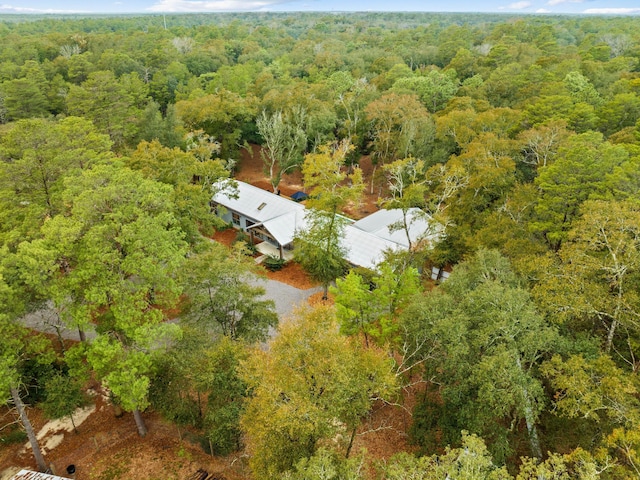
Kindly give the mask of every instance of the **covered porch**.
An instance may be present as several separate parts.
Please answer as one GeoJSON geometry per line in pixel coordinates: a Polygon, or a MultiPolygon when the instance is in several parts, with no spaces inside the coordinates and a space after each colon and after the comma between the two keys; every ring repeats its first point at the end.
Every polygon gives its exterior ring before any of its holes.
{"type": "Polygon", "coordinates": [[[256,250],[264,256],[274,256],[282,259],[286,261],[289,261],[293,259],[293,251],[289,249],[286,249],[281,246],[277,247],[267,241],[263,241],[255,245],[256,250]]]}

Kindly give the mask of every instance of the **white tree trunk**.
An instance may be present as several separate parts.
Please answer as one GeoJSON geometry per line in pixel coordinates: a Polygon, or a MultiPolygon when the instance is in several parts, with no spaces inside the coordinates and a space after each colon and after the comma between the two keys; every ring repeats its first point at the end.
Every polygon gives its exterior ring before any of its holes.
{"type": "Polygon", "coordinates": [[[26,411],[17,388],[11,386],[11,394],[15,405],[18,411],[22,425],[24,427],[31,446],[39,471],[44,473],[47,469],[47,466],[35,433],[26,413],[26,411]]]}
{"type": "MultiPolygon", "coordinates": [[[[542,453],[535,423],[535,417],[529,394],[525,385],[522,393],[524,401],[524,415],[529,437],[532,454],[537,458],[542,458],[542,453]]],[[[524,375],[521,363],[520,357],[518,356],[516,361],[518,366],[524,375]]]]}

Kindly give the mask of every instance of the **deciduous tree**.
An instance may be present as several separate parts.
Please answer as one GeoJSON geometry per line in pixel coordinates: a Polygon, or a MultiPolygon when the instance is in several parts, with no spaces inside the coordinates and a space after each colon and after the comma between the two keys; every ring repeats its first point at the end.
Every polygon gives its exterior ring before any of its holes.
{"type": "Polygon", "coordinates": [[[263,148],[260,153],[269,176],[274,193],[279,193],[278,187],[283,174],[287,173],[300,166],[307,143],[307,136],[304,129],[306,112],[302,107],[292,109],[285,114],[280,110],[269,115],[264,109],[256,121],[257,130],[264,140],[263,148]]]}
{"type": "Polygon", "coordinates": [[[483,440],[475,435],[470,435],[466,432],[462,432],[462,445],[458,448],[447,447],[446,451],[440,455],[418,457],[405,453],[394,455],[383,469],[385,480],[437,480],[449,478],[453,479],[476,480],[508,480],[512,478],[508,473],[505,467],[500,467],[495,464],[483,440]]]}
{"type": "Polygon", "coordinates": [[[404,93],[408,91],[417,94],[422,102],[432,114],[444,108],[449,100],[454,97],[458,89],[459,83],[455,69],[450,69],[443,72],[436,70],[432,70],[422,76],[414,76],[402,78],[395,82],[391,90],[400,93],[404,93]]]}
{"type": "Polygon", "coordinates": [[[373,155],[379,164],[384,164],[399,159],[411,156],[424,159],[428,156],[435,136],[435,126],[431,116],[415,95],[388,93],[368,104],[365,110],[367,119],[371,124],[372,147],[374,151],[373,155]]]}
{"type": "Polygon", "coordinates": [[[623,356],[635,371],[637,351],[634,346],[640,333],[637,324],[640,313],[640,300],[636,287],[640,273],[640,212],[635,202],[614,202],[598,200],[585,202],[581,208],[582,216],[575,223],[558,253],[557,262],[551,265],[551,271],[542,277],[535,291],[540,303],[560,322],[567,322],[578,330],[598,332],[602,339],[605,352],[610,353],[617,339],[619,346],[615,348],[620,354],[623,348],[629,351],[623,356]]]}
{"type": "Polygon", "coordinates": [[[221,148],[220,156],[224,159],[235,158],[239,150],[243,130],[248,123],[253,121],[256,115],[255,100],[250,94],[244,97],[227,90],[222,89],[214,94],[202,95],[195,93],[188,100],[181,100],[176,103],[176,111],[178,116],[189,130],[202,130],[207,134],[213,136],[220,142],[221,148]]]}
{"type": "Polygon", "coordinates": [[[536,310],[528,292],[521,288],[506,259],[493,251],[479,251],[472,259],[458,265],[447,281],[439,289],[407,308],[403,314],[402,330],[407,340],[420,346],[419,354],[426,359],[427,375],[433,375],[436,382],[446,381],[440,388],[445,407],[440,411],[442,427],[449,421],[454,435],[466,428],[491,440],[490,449],[502,458],[509,449],[505,430],[496,420],[525,421],[532,454],[539,458],[542,454],[537,429],[537,422],[544,403],[544,393],[541,382],[535,373],[543,355],[553,349],[557,334],[536,310]],[[445,421],[448,411],[455,411],[455,417],[445,421]]]}
{"type": "Polygon", "coordinates": [[[419,292],[419,275],[417,269],[410,267],[398,272],[394,271],[388,263],[382,263],[379,268],[379,274],[373,276],[371,283],[353,270],[343,279],[338,279],[332,292],[335,296],[336,311],[342,332],[348,335],[359,333],[364,335],[366,345],[369,346],[369,337],[373,337],[380,346],[391,343],[394,347],[398,328],[397,323],[397,316],[409,303],[413,296],[419,292]]]}
{"type": "Polygon", "coordinates": [[[363,187],[361,170],[356,167],[348,173],[345,165],[346,157],[351,147],[346,141],[336,146],[326,145],[320,148],[319,152],[306,155],[303,169],[304,183],[310,194],[309,207],[305,218],[306,228],[297,235],[295,257],[310,274],[324,285],[324,298],[327,298],[328,284],[344,272],[346,265],[345,259],[346,249],[343,243],[343,232],[348,220],[340,215],[342,209],[351,203],[359,202],[363,187]]]}
{"type": "Polygon", "coordinates": [[[333,438],[338,434],[351,438],[340,445],[348,452],[354,435],[362,417],[369,411],[375,399],[388,397],[393,392],[394,378],[389,360],[382,352],[364,349],[339,333],[333,309],[329,307],[320,307],[299,313],[296,321],[283,324],[279,333],[271,342],[267,351],[257,351],[245,363],[243,377],[253,392],[241,421],[242,428],[246,432],[252,455],[250,462],[254,475],[266,479],[278,478],[302,459],[311,457],[323,439],[333,438]]]}
{"type": "Polygon", "coordinates": [[[221,333],[233,339],[242,339],[250,342],[266,340],[269,329],[277,326],[278,320],[273,301],[262,298],[265,292],[264,288],[251,282],[251,273],[255,271],[255,263],[240,246],[230,251],[220,244],[212,244],[203,252],[189,259],[187,267],[187,292],[189,296],[188,318],[204,331],[221,333]]]}

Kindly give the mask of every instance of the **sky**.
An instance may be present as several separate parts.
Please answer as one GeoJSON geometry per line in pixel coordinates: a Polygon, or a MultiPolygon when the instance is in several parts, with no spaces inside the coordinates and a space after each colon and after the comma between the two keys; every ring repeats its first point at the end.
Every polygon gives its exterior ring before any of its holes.
{"type": "Polygon", "coordinates": [[[441,1],[397,0],[205,0],[20,0],[4,0],[8,3],[0,3],[0,13],[184,13],[207,12],[316,11],[385,11],[470,12],[537,13],[607,14],[640,15],[640,0],[455,0],[441,1]]]}

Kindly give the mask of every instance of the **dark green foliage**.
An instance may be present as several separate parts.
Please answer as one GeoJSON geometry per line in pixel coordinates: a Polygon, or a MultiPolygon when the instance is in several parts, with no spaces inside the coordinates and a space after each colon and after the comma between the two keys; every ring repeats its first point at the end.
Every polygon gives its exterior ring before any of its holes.
{"type": "Polygon", "coordinates": [[[0,446],[5,446],[13,444],[22,444],[27,441],[27,436],[25,432],[16,425],[11,426],[3,428],[0,432],[0,446]]]}
{"type": "Polygon", "coordinates": [[[258,252],[256,248],[255,244],[252,243],[248,234],[242,230],[237,230],[235,238],[233,242],[234,245],[239,244],[244,248],[247,255],[254,255],[258,252]]]}
{"type": "Polygon", "coordinates": [[[23,382],[26,387],[26,391],[22,398],[25,403],[31,404],[35,404],[45,400],[47,395],[46,386],[51,379],[54,378],[57,372],[54,364],[48,363],[43,363],[35,358],[29,358],[22,365],[21,371],[23,382]]]}
{"type": "Polygon", "coordinates": [[[286,260],[280,258],[272,255],[267,255],[262,264],[270,271],[277,271],[282,269],[286,262],[286,260]]]}
{"type": "Polygon", "coordinates": [[[201,428],[201,407],[198,403],[198,395],[192,396],[190,390],[191,386],[189,380],[176,364],[173,354],[168,354],[157,361],[156,372],[152,380],[149,392],[149,398],[151,405],[161,413],[167,419],[181,425],[187,425],[201,428]]]}
{"type": "Polygon", "coordinates": [[[239,366],[242,359],[246,357],[246,352],[241,345],[232,342],[226,338],[221,338],[214,347],[207,352],[206,357],[208,363],[207,374],[203,381],[208,389],[206,413],[204,417],[204,431],[216,455],[226,455],[241,448],[241,432],[239,422],[244,406],[245,399],[248,395],[246,383],[239,378],[239,366]]]}
{"type": "Polygon", "coordinates": [[[207,250],[190,258],[186,276],[186,292],[191,300],[184,313],[186,323],[212,335],[222,334],[236,340],[241,339],[249,342],[264,341],[270,328],[278,324],[278,319],[273,301],[264,299],[265,288],[251,283],[247,280],[256,267],[254,260],[247,257],[245,248],[237,243],[230,253],[226,247],[216,243],[209,244],[207,250]]]}
{"type": "Polygon", "coordinates": [[[157,409],[167,418],[181,425],[193,427],[201,431],[203,448],[208,451],[212,448],[214,454],[225,455],[241,448],[239,420],[247,393],[245,384],[238,376],[239,363],[246,355],[243,345],[223,336],[216,340],[204,338],[197,332],[187,328],[185,337],[160,359],[156,366],[156,372],[150,388],[150,400],[153,407],[157,409]]]}
{"type": "Polygon", "coordinates": [[[437,382],[440,387],[429,390],[419,411],[420,422],[413,427],[414,438],[428,442],[432,437],[435,425],[444,434],[448,442],[456,440],[448,436],[466,429],[482,436],[496,458],[503,461],[514,452],[512,435],[515,430],[507,427],[525,420],[532,456],[540,456],[541,452],[536,425],[545,403],[543,384],[537,372],[541,357],[554,350],[557,333],[536,310],[528,292],[519,287],[519,280],[511,270],[508,260],[493,251],[480,250],[475,256],[457,266],[449,279],[439,288],[414,303],[405,310],[403,318],[405,341],[423,340],[417,355],[427,354],[432,357],[427,366],[427,376],[437,382]]]}
{"type": "Polygon", "coordinates": [[[89,402],[89,398],[84,392],[80,382],[62,373],[57,373],[48,380],[46,384],[46,389],[45,398],[41,405],[45,414],[50,418],[54,419],[69,416],[73,422],[73,413],[77,408],[85,406],[89,402]]]}

